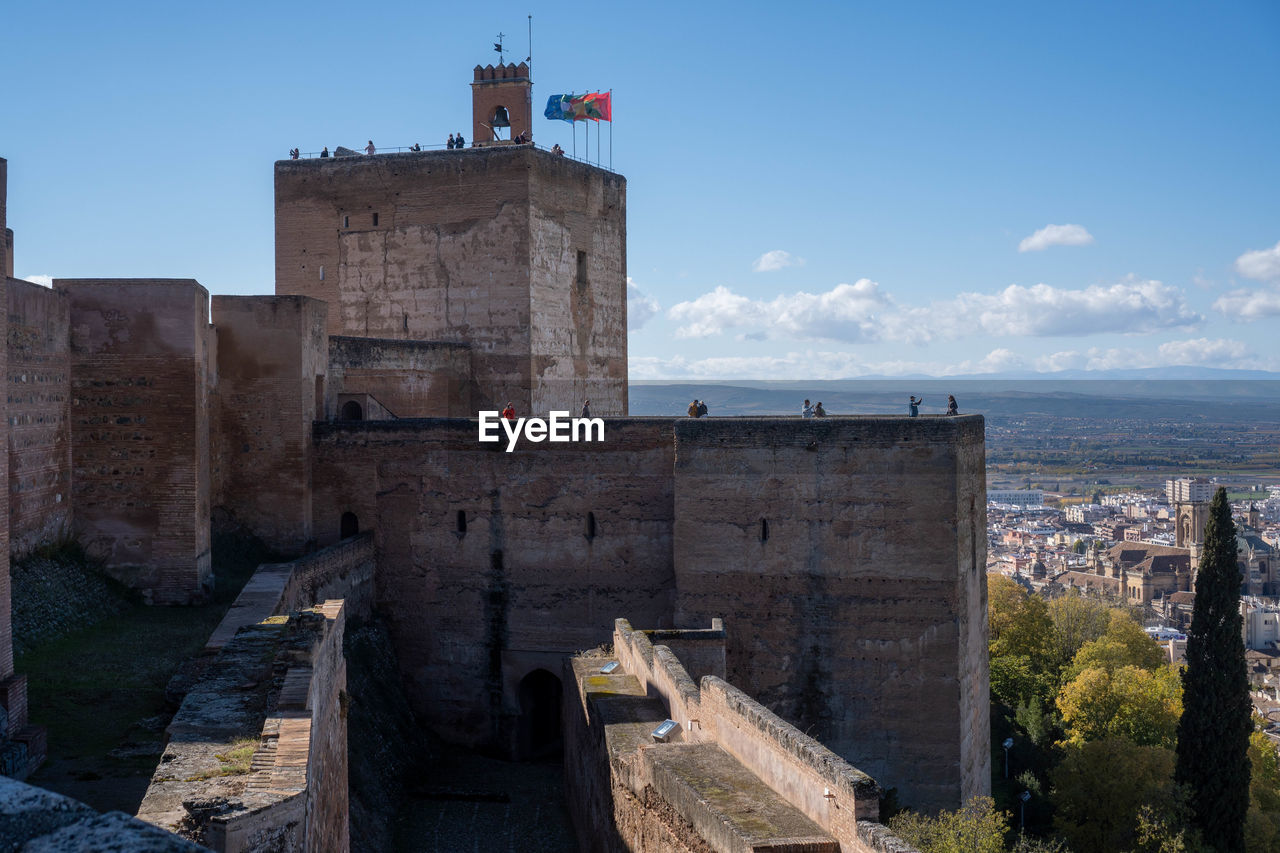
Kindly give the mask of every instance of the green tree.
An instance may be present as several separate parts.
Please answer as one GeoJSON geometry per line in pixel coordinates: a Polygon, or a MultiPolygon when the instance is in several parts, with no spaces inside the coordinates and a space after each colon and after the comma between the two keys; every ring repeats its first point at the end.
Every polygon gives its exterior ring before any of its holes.
{"type": "Polygon", "coordinates": [[[961,810],[940,812],[935,818],[908,811],[901,813],[889,821],[889,828],[905,841],[917,847],[923,853],[1005,853],[1004,838],[1009,829],[1005,813],[996,810],[994,800],[988,797],[972,798],[961,810]]]}
{"type": "Polygon", "coordinates": [[[1062,687],[1057,700],[1069,744],[1079,745],[1109,738],[1124,737],[1136,745],[1173,747],[1182,710],[1179,674],[1170,667],[1162,666],[1153,671],[1126,664],[1111,671],[1101,666],[1085,669],[1062,687]]]}
{"type": "Polygon", "coordinates": [[[1172,750],[1156,746],[1139,746],[1124,738],[1111,738],[1068,748],[1063,760],[1050,774],[1053,802],[1055,806],[1055,829],[1062,834],[1073,853],[1110,853],[1127,850],[1139,843],[1139,815],[1144,807],[1155,811],[1160,823],[1165,823],[1164,815],[1179,801],[1172,777],[1176,759],[1172,750]]]}
{"type": "Polygon", "coordinates": [[[1070,666],[1064,676],[1064,680],[1070,680],[1086,669],[1101,668],[1111,673],[1124,666],[1133,666],[1150,672],[1167,665],[1165,655],[1157,644],[1127,612],[1121,609],[1114,609],[1109,612],[1106,630],[1101,637],[1084,643],[1072,660],[1070,666]]]}
{"type": "MultiPolygon", "coordinates": [[[[1078,590],[1073,589],[1047,603],[1047,608],[1053,629],[1053,654],[1059,665],[1065,667],[1076,655],[1084,644],[1102,637],[1106,632],[1110,619],[1108,606],[1102,602],[1082,595],[1078,590]]],[[[1083,540],[1076,540],[1081,553],[1085,548],[1083,540]]]]}
{"type": "Polygon", "coordinates": [[[1260,731],[1251,733],[1248,753],[1251,767],[1250,788],[1250,803],[1245,826],[1246,850],[1280,850],[1280,763],[1274,747],[1267,736],[1260,731]]]}
{"type": "Polygon", "coordinates": [[[994,576],[988,581],[989,615],[989,644],[991,656],[1025,656],[1032,666],[1042,671],[1050,658],[1052,625],[1044,599],[1030,593],[1012,579],[1002,576],[994,576]]]}
{"type": "Polygon", "coordinates": [[[1220,488],[1213,498],[1205,530],[1204,547],[1196,583],[1196,596],[1186,652],[1186,668],[1183,673],[1183,711],[1178,730],[1176,780],[1188,789],[1193,823],[1200,829],[1207,844],[1230,853],[1244,850],[1244,830],[1249,802],[1250,769],[1248,751],[1252,720],[1239,607],[1241,576],[1237,563],[1235,529],[1225,489],[1220,488]]]}

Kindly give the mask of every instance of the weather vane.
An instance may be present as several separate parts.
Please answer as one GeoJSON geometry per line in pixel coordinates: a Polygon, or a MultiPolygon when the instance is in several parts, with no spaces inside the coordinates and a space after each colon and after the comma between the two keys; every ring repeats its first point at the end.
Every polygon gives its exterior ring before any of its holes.
{"type": "Polygon", "coordinates": [[[505,36],[505,34],[501,32],[497,35],[498,41],[494,45],[493,49],[499,53],[500,61],[501,65],[503,62],[503,56],[504,48],[502,42],[505,36]]]}

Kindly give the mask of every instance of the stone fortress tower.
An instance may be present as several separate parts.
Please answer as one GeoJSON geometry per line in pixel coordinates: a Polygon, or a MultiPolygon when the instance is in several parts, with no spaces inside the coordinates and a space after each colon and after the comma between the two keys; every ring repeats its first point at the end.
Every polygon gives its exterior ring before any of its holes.
{"type": "MultiPolygon", "coordinates": [[[[622,176],[532,148],[505,144],[459,150],[290,161],[276,163],[276,293],[312,297],[327,303],[330,335],[391,340],[447,342],[470,347],[470,371],[449,394],[459,405],[450,410],[418,404],[394,406],[383,400],[394,416],[460,415],[513,402],[518,412],[577,411],[584,399],[592,400],[592,411],[611,416],[627,414],[625,217],[627,184],[622,176]]],[[[479,128],[501,105],[517,133],[530,123],[528,69],[523,65],[476,69],[474,122],[479,128]]]]}
{"type": "MultiPolygon", "coordinates": [[[[388,623],[414,713],[447,739],[517,757],[534,756],[570,690],[559,678],[565,656],[609,641],[621,616],[639,628],[688,629],[722,618],[727,680],[917,808],[953,808],[990,788],[985,551],[985,449],[982,417],[628,418],[626,335],[626,180],[619,174],[533,147],[479,137],[486,145],[449,150],[278,161],[275,165],[276,295],[212,297],[192,280],[75,280],[35,294],[51,318],[49,354],[70,353],[66,375],[49,387],[64,395],[72,445],[62,466],[73,484],[68,517],[79,535],[106,557],[108,569],[161,604],[198,599],[209,579],[210,516],[231,519],[282,552],[301,554],[364,534],[376,552],[375,606],[388,623]],[[521,415],[576,409],[587,399],[606,424],[606,441],[588,444],[522,444],[512,453],[477,441],[475,413],[513,403],[521,415]]],[[[528,67],[475,69],[473,132],[503,107],[516,135],[530,119],[528,67]]],[[[9,513],[15,538],[30,527],[9,513]]],[[[10,313],[31,323],[33,308],[10,313]]]]}

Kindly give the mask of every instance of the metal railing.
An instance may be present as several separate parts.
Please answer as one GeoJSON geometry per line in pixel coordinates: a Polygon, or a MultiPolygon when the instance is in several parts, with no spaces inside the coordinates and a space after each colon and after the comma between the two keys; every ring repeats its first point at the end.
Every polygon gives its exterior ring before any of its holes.
{"type": "MultiPolygon", "coordinates": [[[[419,145],[416,149],[412,146],[375,146],[375,155],[367,155],[363,149],[349,149],[358,153],[342,156],[347,157],[359,156],[364,157],[395,153],[423,153],[449,150],[447,144],[437,144],[433,145],[419,145]]],[[[612,167],[598,161],[577,156],[562,148],[560,155],[567,159],[608,170],[612,167]]],[[[554,154],[552,147],[540,145],[534,142],[504,146],[475,146],[469,141],[464,148],[454,150],[469,150],[473,148],[488,147],[532,147],[554,154]]],[[[308,160],[313,159],[331,159],[338,156],[332,150],[325,158],[319,150],[311,152],[301,152],[296,159],[308,160]]],[[[289,156],[283,159],[294,159],[289,156]]]]}

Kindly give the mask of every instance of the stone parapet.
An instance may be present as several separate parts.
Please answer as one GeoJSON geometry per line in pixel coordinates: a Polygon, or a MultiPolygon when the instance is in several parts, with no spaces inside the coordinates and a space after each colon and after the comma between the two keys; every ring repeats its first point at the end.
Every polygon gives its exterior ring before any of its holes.
{"type": "Polygon", "coordinates": [[[346,613],[342,600],[331,600],[317,607],[241,628],[191,690],[165,733],[169,741],[139,810],[138,818],[224,853],[268,849],[307,851],[346,851],[349,847],[345,703],[346,671],[342,648],[346,613]]]}
{"type": "Polygon", "coordinates": [[[573,814],[579,838],[597,850],[746,850],[849,851],[853,853],[916,853],[878,822],[880,790],[875,781],[735,688],[712,675],[695,685],[669,647],[652,645],[647,635],[620,618],[616,623],[612,654],[596,651],[567,661],[565,709],[566,786],[582,807],[573,814]],[[668,717],[677,726],[659,742],[650,732],[668,717]],[[619,664],[612,673],[603,673],[600,667],[612,660],[619,664]]]}

